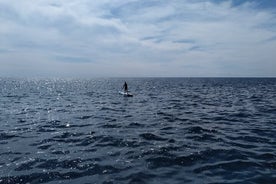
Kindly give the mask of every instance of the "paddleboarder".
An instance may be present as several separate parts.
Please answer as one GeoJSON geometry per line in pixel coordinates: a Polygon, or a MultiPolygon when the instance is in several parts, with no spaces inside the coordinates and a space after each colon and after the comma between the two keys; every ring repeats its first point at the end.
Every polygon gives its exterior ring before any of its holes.
{"type": "Polygon", "coordinates": [[[123,86],[124,91],[127,93],[128,91],[128,86],[126,82],[126,80],[123,86]]]}

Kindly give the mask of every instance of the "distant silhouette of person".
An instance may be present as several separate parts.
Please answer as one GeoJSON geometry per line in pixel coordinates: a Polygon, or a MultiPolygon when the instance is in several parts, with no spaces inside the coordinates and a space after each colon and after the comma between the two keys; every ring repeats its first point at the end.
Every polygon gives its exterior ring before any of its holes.
{"type": "Polygon", "coordinates": [[[128,86],[126,82],[126,80],[123,86],[124,91],[127,92],[128,92],[128,86]]]}

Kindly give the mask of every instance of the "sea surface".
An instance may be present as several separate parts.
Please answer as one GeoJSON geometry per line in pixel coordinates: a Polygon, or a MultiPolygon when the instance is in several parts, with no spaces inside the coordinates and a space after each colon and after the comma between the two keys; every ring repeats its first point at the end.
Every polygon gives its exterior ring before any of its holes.
{"type": "Polygon", "coordinates": [[[221,183],[231,184],[242,183],[264,183],[271,184],[276,183],[276,78],[129,78],[125,79],[115,78],[107,79],[27,79],[0,78],[0,184],[28,184],[45,183],[49,184],[64,183],[82,184],[99,183],[130,183],[171,184],[194,183],[202,184],[221,183]],[[133,97],[124,97],[118,93],[126,79],[133,97]]]}

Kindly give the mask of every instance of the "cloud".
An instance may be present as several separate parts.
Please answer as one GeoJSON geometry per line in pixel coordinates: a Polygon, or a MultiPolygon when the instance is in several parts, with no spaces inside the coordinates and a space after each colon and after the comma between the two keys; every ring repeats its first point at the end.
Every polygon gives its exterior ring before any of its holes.
{"type": "Polygon", "coordinates": [[[276,42],[276,21],[275,13],[276,6],[269,6],[252,0],[248,1],[184,0],[159,1],[155,0],[130,0],[126,1],[112,0],[93,1],[85,0],[67,2],[60,0],[42,1],[44,0],[30,1],[5,0],[0,2],[0,65],[1,63],[0,73],[7,75],[22,73],[37,75],[43,73],[50,76],[55,74],[68,75],[71,71],[75,75],[96,76],[105,74],[109,76],[253,76],[275,76],[276,72],[275,54],[276,42]],[[54,67],[57,71],[52,73],[54,67]]]}

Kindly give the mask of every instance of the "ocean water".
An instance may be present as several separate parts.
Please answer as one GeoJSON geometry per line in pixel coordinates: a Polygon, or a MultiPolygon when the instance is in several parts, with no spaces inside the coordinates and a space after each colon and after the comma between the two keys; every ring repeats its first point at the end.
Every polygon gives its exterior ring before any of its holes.
{"type": "Polygon", "coordinates": [[[120,79],[66,80],[60,79],[38,80],[0,78],[0,184],[46,183],[50,184],[61,183],[150,183],[156,184],[163,183],[171,184],[194,183],[276,183],[276,79],[232,78],[136,78],[120,79]],[[125,97],[117,93],[126,79],[134,97],[125,97]]]}

